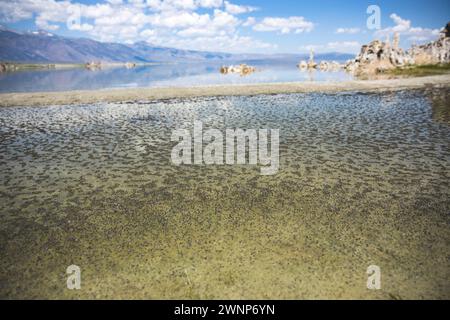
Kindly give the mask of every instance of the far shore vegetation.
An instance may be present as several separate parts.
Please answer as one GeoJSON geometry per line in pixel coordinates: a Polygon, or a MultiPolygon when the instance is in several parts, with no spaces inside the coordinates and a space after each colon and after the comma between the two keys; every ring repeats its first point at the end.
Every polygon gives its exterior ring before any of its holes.
{"type": "Polygon", "coordinates": [[[404,67],[400,67],[390,70],[386,71],[385,73],[396,76],[418,77],[425,76],[448,74],[450,73],[450,62],[445,64],[439,64],[419,65],[415,65],[404,67]]]}
{"type": "Polygon", "coordinates": [[[2,67],[3,71],[9,72],[13,71],[30,70],[52,69],[63,68],[73,68],[84,67],[84,64],[66,63],[68,64],[60,63],[26,63],[6,62],[0,62],[0,64],[2,67]]]}
{"type": "MultiPolygon", "coordinates": [[[[58,69],[73,68],[85,68],[88,63],[32,63],[16,62],[12,62],[0,61],[0,73],[3,72],[26,71],[33,70],[58,69]]],[[[128,64],[128,62],[119,63],[121,62],[106,63],[102,62],[101,65],[105,67],[124,66],[128,64]]],[[[159,64],[161,63],[132,63],[135,65],[152,65],[159,64]]]]}

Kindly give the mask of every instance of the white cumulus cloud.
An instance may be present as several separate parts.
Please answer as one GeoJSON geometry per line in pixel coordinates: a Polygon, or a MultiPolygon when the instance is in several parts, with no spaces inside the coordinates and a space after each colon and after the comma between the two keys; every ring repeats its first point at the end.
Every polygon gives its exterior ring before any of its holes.
{"type": "Polygon", "coordinates": [[[275,18],[271,17],[264,18],[244,17],[258,8],[241,3],[237,4],[230,0],[106,0],[95,3],[82,3],[78,0],[0,0],[0,23],[11,23],[27,20],[35,23],[35,27],[51,31],[65,29],[75,32],[77,36],[81,34],[100,41],[130,43],[140,41],[146,41],[161,45],[187,49],[238,52],[256,52],[260,49],[275,48],[275,46],[250,36],[244,36],[240,34],[240,28],[249,27],[256,31],[274,31],[282,33],[298,33],[311,31],[315,25],[302,17],[275,18]]]}
{"type": "Polygon", "coordinates": [[[410,20],[404,19],[395,13],[394,13],[389,16],[393,21],[395,25],[394,26],[379,30],[375,32],[375,36],[379,38],[383,37],[390,36],[395,33],[405,36],[407,40],[424,42],[433,40],[437,38],[439,34],[439,29],[433,29],[418,27],[413,27],[410,20]]]}
{"type": "Polygon", "coordinates": [[[334,32],[337,34],[356,34],[360,32],[362,30],[359,28],[339,28],[334,32]]]}
{"type": "Polygon", "coordinates": [[[359,42],[355,41],[343,41],[341,42],[330,42],[327,44],[327,48],[330,49],[341,49],[339,50],[346,49],[358,49],[362,46],[361,45],[359,42]]]}
{"type": "Polygon", "coordinates": [[[241,5],[237,5],[233,4],[228,1],[226,1],[224,2],[225,6],[225,10],[230,13],[236,15],[251,12],[258,10],[258,8],[250,6],[241,5]]]}
{"type": "Polygon", "coordinates": [[[338,41],[334,42],[329,42],[325,44],[310,44],[299,47],[299,50],[302,51],[309,52],[311,49],[316,52],[324,52],[335,51],[345,53],[355,53],[359,51],[361,47],[360,43],[356,41],[338,41]]]}
{"type": "Polygon", "coordinates": [[[313,22],[307,21],[304,17],[298,16],[293,16],[288,18],[274,17],[267,17],[258,23],[253,26],[253,30],[261,32],[271,32],[276,31],[285,34],[292,32],[298,33],[309,32],[313,30],[314,26],[313,22]]]}
{"type": "Polygon", "coordinates": [[[242,24],[245,28],[246,27],[252,26],[256,24],[256,19],[253,17],[248,17],[246,21],[242,24]]]}

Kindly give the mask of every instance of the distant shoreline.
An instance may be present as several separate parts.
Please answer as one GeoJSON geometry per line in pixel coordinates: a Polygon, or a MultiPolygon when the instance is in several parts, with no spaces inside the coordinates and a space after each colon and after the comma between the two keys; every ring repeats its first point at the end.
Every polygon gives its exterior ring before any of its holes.
{"type": "Polygon", "coordinates": [[[446,87],[450,87],[450,74],[412,78],[381,80],[357,80],[341,82],[301,82],[222,85],[183,87],[144,88],[122,89],[109,89],[90,91],[41,92],[19,93],[0,93],[0,107],[65,105],[80,104],[86,104],[106,102],[147,101],[180,98],[223,96],[245,96],[269,94],[310,93],[315,92],[332,93],[356,91],[361,92],[393,91],[422,88],[432,85],[446,87]]]}
{"type": "MultiPolygon", "coordinates": [[[[5,61],[0,61],[0,65],[1,64],[7,67],[7,70],[2,72],[7,73],[25,71],[31,71],[54,70],[67,69],[86,68],[86,63],[43,63],[45,62],[39,63],[15,62],[5,61]]],[[[102,62],[101,65],[103,68],[107,68],[126,67],[128,62],[102,62]]],[[[134,67],[159,65],[164,64],[157,62],[133,62],[134,67]]]]}

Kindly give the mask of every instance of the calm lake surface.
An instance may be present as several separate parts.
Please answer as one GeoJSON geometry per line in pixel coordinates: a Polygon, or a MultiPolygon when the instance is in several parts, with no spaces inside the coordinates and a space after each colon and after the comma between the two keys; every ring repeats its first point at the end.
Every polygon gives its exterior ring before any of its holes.
{"type": "Polygon", "coordinates": [[[430,89],[425,91],[410,91],[367,94],[300,94],[172,100],[163,102],[115,103],[69,106],[0,108],[0,298],[380,298],[393,299],[416,298],[450,298],[450,184],[450,111],[448,90],[430,89]],[[170,161],[172,129],[183,127],[191,129],[194,121],[202,121],[205,128],[278,128],[280,132],[280,170],[275,176],[261,176],[258,166],[173,166],[170,161]],[[82,290],[66,290],[66,267],[73,263],[81,267],[82,290]],[[382,290],[366,290],[367,267],[373,264],[380,266],[382,274],[382,290]]]}
{"type": "Polygon", "coordinates": [[[123,67],[107,67],[102,70],[91,71],[83,68],[47,70],[24,71],[8,73],[0,73],[0,92],[29,92],[83,90],[92,90],[118,88],[149,87],[167,87],[174,86],[178,87],[204,85],[233,84],[304,81],[338,81],[349,80],[353,77],[343,71],[331,72],[322,72],[318,70],[310,71],[302,71],[297,68],[294,62],[283,64],[256,64],[258,71],[246,76],[242,76],[238,74],[231,74],[223,75],[219,72],[221,64],[184,64],[141,66],[130,69],[123,67]]]}

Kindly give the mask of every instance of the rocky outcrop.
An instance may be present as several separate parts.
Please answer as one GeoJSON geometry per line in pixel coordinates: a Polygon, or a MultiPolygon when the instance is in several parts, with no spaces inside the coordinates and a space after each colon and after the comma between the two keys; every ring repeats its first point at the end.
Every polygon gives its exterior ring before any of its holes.
{"type": "Polygon", "coordinates": [[[450,38],[450,22],[448,22],[446,26],[442,31],[442,32],[446,38],[450,38]]]}
{"type": "Polygon", "coordinates": [[[400,38],[398,33],[394,33],[394,38],[391,45],[389,38],[384,42],[375,40],[367,45],[362,46],[360,53],[353,60],[349,60],[345,66],[346,70],[357,75],[367,75],[380,73],[388,70],[411,65],[436,64],[443,63],[450,63],[450,40],[449,36],[450,22],[442,31],[438,40],[422,46],[413,46],[410,50],[405,51],[399,47],[400,38]]]}
{"type": "Polygon", "coordinates": [[[398,67],[414,64],[414,59],[410,54],[399,47],[399,36],[396,32],[391,46],[389,38],[384,42],[377,40],[373,41],[367,45],[362,46],[361,50],[355,59],[347,62],[345,69],[350,72],[357,74],[374,74],[398,67]]]}
{"type": "Polygon", "coordinates": [[[415,64],[419,65],[430,64],[435,64],[450,63],[450,23],[448,23],[445,28],[441,31],[439,39],[425,45],[418,46],[414,46],[409,50],[409,54],[412,56],[415,61],[415,64]]]}

